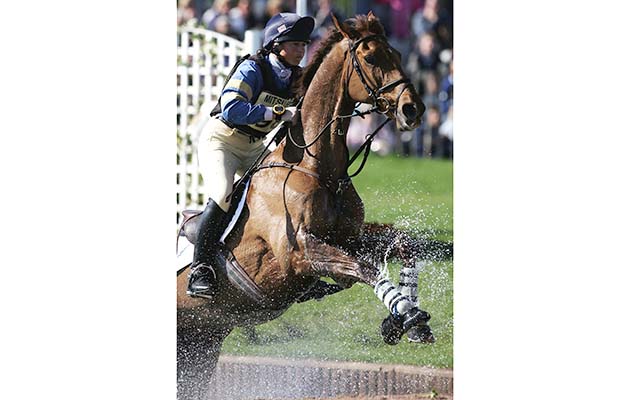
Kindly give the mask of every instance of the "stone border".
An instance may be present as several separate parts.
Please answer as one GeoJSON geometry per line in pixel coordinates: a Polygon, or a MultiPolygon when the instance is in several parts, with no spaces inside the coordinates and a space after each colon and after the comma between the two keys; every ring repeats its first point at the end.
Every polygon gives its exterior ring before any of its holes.
{"type": "Polygon", "coordinates": [[[235,356],[221,355],[211,383],[210,399],[257,399],[270,398],[299,399],[307,397],[321,398],[343,396],[356,396],[399,395],[428,393],[434,391],[439,394],[453,395],[453,371],[449,369],[441,369],[404,365],[378,364],[351,362],[337,362],[313,360],[297,360],[267,357],[235,356]]]}

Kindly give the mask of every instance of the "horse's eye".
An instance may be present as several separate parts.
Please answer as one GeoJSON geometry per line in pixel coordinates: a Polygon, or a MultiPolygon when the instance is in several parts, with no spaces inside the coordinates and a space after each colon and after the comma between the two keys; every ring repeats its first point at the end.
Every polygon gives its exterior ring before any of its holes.
{"type": "Polygon", "coordinates": [[[373,54],[368,54],[370,55],[366,55],[364,58],[367,63],[371,65],[374,65],[375,61],[375,58],[373,54]]]}

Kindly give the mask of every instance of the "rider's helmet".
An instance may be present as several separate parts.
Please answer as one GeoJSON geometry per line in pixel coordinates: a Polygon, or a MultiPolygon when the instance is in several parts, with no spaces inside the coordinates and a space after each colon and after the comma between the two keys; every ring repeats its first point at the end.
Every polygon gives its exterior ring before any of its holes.
{"type": "Polygon", "coordinates": [[[293,13],[279,13],[271,18],[266,25],[264,31],[264,48],[268,50],[272,48],[274,43],[279,43],[287,41],[293,41],[310,42],[310,36],[314,28],[315,21],[311,16],[301,17],[297,14],[293,13]]]}

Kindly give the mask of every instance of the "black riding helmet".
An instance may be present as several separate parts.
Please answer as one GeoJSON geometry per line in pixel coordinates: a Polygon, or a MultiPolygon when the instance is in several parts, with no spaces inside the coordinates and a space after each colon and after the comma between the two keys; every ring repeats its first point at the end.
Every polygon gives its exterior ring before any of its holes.
{"type": "Polygon", "coordinates": [[[293,13],[279,13],[271,18],[266,25],[264,31],[264,48],[270,50],[274,43],[279,43],[289,41],[293,41],[310,42],[310,36],[314,28],[315,21],[311,16],[301,17],[297,14],[293,13]]]}

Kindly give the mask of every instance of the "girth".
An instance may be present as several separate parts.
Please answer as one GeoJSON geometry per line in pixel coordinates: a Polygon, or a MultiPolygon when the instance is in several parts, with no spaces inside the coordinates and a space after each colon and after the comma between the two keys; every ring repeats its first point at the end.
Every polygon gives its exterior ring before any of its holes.
{"type": "Polygon", "coordinates": [[[257,167],[254,172],[257,172],[258,170],[270,168],[279,167],[286,168],[292,170],[296,170],[311,176],[319,180],[320,178],[319,174],[316,173],[309,170],[308,169],[287,163],[281,162],[271,162],[266,164],[262,164],[257,167]]]}

